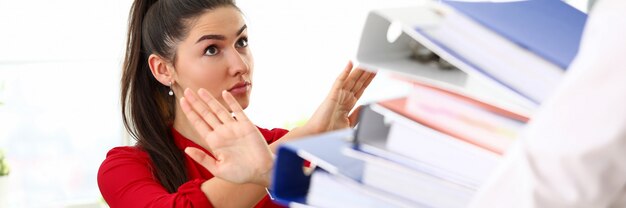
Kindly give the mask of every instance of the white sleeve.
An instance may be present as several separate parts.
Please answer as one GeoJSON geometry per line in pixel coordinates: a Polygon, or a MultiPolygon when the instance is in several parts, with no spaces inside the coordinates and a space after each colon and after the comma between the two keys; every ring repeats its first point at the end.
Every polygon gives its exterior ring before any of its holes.
{"type": "Polygon", "coordinates": [[[545,103],[533,117],[519,140],[506,155],[502,164],[491,179],[479,190],[470,207],[605,207],[624,206],[626,188],[626,0],[601,0],[595,6],[590,16],[583,35],[580,52],[568,71],[563,83],[552,98],[545,103]]]}

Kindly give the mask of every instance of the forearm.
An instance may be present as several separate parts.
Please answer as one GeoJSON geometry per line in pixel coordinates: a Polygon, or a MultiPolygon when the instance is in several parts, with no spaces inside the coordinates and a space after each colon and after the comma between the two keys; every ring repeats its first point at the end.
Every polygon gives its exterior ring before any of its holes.
{"type": "Polygon", "coordinates": [[[267,193],[265,187],[255,184],[248,183],[246,184],[235,184],[216,177],[206,180],[201,186],[201,189],[214,207],[252,207],[258,203],[267,193]]]}

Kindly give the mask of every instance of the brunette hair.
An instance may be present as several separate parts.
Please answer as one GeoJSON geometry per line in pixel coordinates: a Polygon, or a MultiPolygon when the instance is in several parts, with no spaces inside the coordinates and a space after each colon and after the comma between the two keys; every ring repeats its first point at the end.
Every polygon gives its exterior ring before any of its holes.
{"type": "Polygon", "coordinates": [[[173,63],[176,61],[176,48],[179,42],[186,37],[195,19],[206,12],[220,7],[229,6],[236,7],[234,0],[135,0],[130,11],[126,50],[121,81],[121,100],[123,121],[126,129],[133,138],[137,140],[137,145],[147,152],[153,164],[153,174],[170,193],[175,193],[179,186],[187,181],[187,173],[184,162],[184,153],[177,148],[171,130],[175,115],[175,97],[168,95],[169,88],[157,81],[152,74],[148,64],[148,58],[151,54],[155,54],[173,63]]]}

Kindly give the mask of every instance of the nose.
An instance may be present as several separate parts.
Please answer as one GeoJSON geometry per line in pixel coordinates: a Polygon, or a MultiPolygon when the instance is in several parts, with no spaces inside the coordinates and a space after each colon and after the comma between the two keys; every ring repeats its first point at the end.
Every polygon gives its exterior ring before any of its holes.
{"type": "Polygon", "coordinates": [[[248,60],[246,55],[240,53],[236,50],[230,50],[232,51],[228,56],[229,73],[234,76],[236,76],[249,73],[249,69],[250,70],[248,60]]]}

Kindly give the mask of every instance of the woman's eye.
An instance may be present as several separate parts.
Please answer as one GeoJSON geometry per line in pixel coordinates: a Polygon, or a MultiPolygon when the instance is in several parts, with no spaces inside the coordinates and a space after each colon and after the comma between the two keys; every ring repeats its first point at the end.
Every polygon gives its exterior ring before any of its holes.
{"type": "Polygon", "coordinates": [[[206,47],[208,48],[205,51],[205,55],[209,56],[213,56],[218,54],[219,53],[219,49],[215,46],[211,45],[213,46],[206,47]]]}
{"type": "Polygon", "coordinates": [[[236,44],[236,47],[241,48],[247,47],[248,45],[248,39],[246,38],[242,38],[238,40],[236,44]]]}

